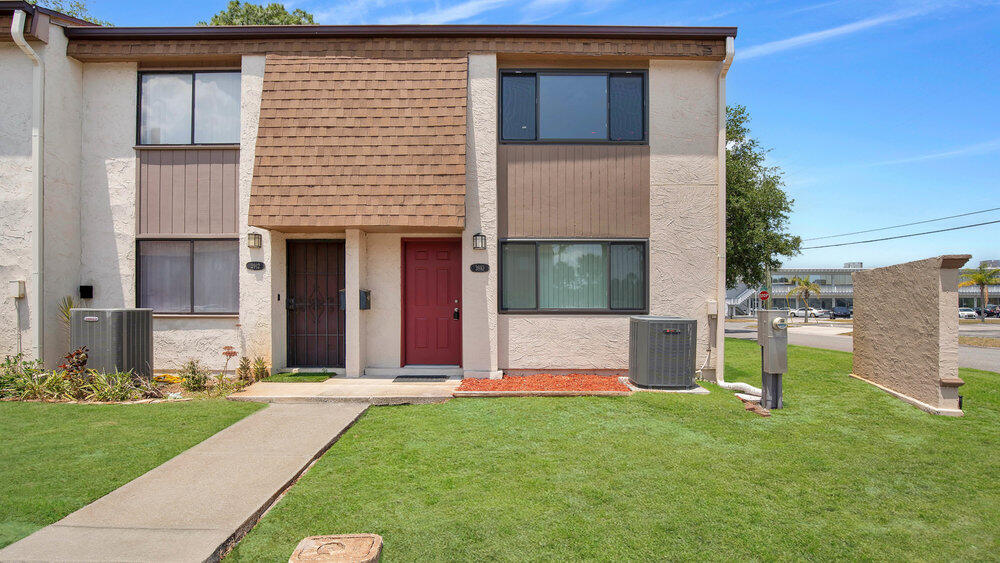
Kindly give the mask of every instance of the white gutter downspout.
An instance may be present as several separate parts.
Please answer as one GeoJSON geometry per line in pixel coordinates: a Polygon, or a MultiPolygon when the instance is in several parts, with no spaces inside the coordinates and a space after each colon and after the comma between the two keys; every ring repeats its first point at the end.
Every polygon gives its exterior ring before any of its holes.
{"type": "Polygon", "coordinates": [[[44,247],[43,212],[44,197],[43,156],[44,140],[43,136],[44,118],[43,106],[44,102],[44,62],[38,54],[27,42],[24,37],[24,29],[26,21],[26,13],[22,10],[15,10],[11,25],[11,38],[32,61],[33,67],[32,144],[32,178],[33,182],[35,235],[33,239],[33,280],[32,289],[34,301],[31,311],[31,321],[33,328],[33,338],[36,357],[43,360],[43,269],[44,247]]]}
{"type": "MultiPolygon", "coordinates": [[[[718,128],[719,132],[717,173],[719,189],[718,216],[722,219],[718,243],[720,250],[717,256],[717,274],[722,277],[720,285],[721,289],[717,298],[719,305],[717,312],[717,339],[724,338],[725,300],[724,282],[726,269],[726,229],[725,225],[726,209],[726,124],[727,120],[726,95],[726,77],[733,60],[735,52],[734,37],[726,37],[725,56],[721,66],[718,81],[718,128]]],[[[762,390],[745,383],[724,381],[724,374],[720,366],[716,366],[716,384],[725,389],[760,396],[762,390]]],[[[712,350],[710,345],[704,364],[697,375],[708,365],[712,350]]],[[[720,358],[715,358],[717,364],[720,358]]]]}

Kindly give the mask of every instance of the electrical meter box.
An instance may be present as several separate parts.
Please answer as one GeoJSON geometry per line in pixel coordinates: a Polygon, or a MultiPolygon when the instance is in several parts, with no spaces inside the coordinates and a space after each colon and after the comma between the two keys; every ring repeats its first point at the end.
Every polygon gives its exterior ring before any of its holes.
{"type": "Polygon", "coordinates": [[[783,374],[787,372],[787,322],[784,311],[772,310],[758,310],[758,343],[762,348],[762,372],[772,374],[783,374]]]}

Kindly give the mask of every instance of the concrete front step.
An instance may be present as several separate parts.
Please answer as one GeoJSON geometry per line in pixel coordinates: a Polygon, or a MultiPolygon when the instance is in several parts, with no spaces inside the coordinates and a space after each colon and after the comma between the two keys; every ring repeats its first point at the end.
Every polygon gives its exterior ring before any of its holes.
{"type": "Polygon", "coordinates": [[[420,366],[408,366],[389,368],[366,368],[364,371],[364,377],[383,378],[392,378],[400,376],[433,376],[444,375],[444,376],[461,378],[464,373],[463,368],[455,366],[446,366],[422,365],[420,366]]]}
{"type": "Polygon", "coordinates": [[[313,403],[332,402],[332,403],[361,401],[374,405],[415,404],[444,402],[452,398],[453,393],[460,383],[458,378],[440,382],[395,382],[390,378],[366,378],[338,378],[316,383],[298,383],[258,382],[237,393],[229,396],[230,400],[278,403],[308,402],[313,403]]]}

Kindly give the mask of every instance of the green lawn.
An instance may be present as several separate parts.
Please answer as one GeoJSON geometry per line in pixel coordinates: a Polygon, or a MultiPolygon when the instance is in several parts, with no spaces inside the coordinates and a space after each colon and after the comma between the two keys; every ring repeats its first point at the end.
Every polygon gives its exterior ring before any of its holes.
{"type": "MultiPolygon", "coordinates": [[[[997,559],[1000,546],[1000,374],[963,370],[966,418],[931,416],[847,375],[852,361],[848,353],[791,347],[791,374],[785,378],[785,408],[766,420],[744,410],[736,397],[715,387],[709,396],[640,393],[628,398],[548,398],[460,399],[445,404],[371,408],[230,554],[234,560],[285,560],[302,537],[314,534],[376,532],[385,538],[384,560],[763,559],[997,559]]],[[[753,342],[727,340],[727,378],[759,383],[759,350],[753,342]]]]}
{"type": "Polygon", "coordinates": [[[5,546],[63,517],[144,473],[260,408],[262,404],[216,400],[200,400],[187,402],[140,405],[80,405],[4,402],[0,403],[0,531],[0,547],[5,546]]]}
{"type": "Polygon", "coordinates": [[[329,374],[315,373],[276,373],[262,380],[268,382],[321,382],[325,381],[332,376],[329,374]]]}

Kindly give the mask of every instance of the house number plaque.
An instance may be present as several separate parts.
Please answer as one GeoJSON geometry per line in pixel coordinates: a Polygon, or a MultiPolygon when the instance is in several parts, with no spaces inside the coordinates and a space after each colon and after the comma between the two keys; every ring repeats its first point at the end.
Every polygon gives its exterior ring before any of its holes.
{"type": "Polygon", "coordinates": [[[470,269],[472,272],[481,273],[489,271],[489,265],[484,263],[475,263],[470,265],[470,269]]]}
{"type": "Polygon", "coordinates": [[[260,261],[251,261],[246,264],[246,268],[249,270],[257,271],[265,269],[265,264],[260,261]]]}

